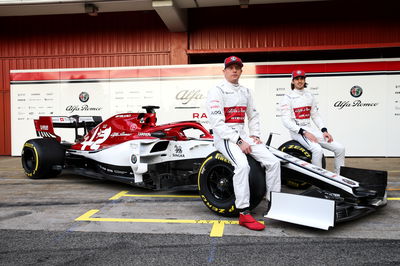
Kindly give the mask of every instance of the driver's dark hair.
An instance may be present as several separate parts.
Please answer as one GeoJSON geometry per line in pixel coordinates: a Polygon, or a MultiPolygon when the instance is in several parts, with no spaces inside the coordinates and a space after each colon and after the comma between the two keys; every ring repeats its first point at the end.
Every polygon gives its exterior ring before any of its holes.
{"type": "MultiPolygon", "coordinates": [[[[295,89],[294,88],[294,84],[292,82],[291,84],[291,90],[295,89]]],[[[308,83],[305,83],[304,86],[304,88],[307,88],[308,83]]]]}

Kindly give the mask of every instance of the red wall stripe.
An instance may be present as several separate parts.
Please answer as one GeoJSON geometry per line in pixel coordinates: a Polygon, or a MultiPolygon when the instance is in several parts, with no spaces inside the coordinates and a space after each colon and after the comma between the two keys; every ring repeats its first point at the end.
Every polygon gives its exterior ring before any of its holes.
{"type": "MultiPolygon", "coordinates": [[[[63,80],[107,79],[132,78],[173,77],[222,76],[222,71],[223,65],[219,66],[213,66],[166,68],[124,69],[98,70],[66,71],[55,72],[53,71],[14,73],[10,74],[10,81],[23,81],[63,80]]],[[[382,61],[378,62],[325,63],[317,64],[296,64],[274,65],[248,65],[247,69],[245,63],[244,74],[248,75],[255,74],[289,74],[296,69],[302,69],[308,73],[327,73],[350,72],[385,71],[393,71],[400,70],[400,61],[382,61]]]]}

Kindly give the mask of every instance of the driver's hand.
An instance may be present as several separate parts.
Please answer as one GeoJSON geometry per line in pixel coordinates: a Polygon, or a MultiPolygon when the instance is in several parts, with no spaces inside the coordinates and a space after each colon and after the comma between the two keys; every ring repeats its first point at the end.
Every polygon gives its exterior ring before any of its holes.
{"type": "Polygon", "coordinates": [[[251,147],[246,141],[242,140],[241,141],[240,145],[239,143],[238,145],[242,151],[242,152],[246,154],[250,154],[252,152],[251,147]]]}
{"type": "Polygon", "coordinates": [[[323,135],[324,139],[329,143],[331,143],[333,140],[333,138],[328,132],[324,132],[323,135]]]}
{"type": "Polygon", "coordinates": [[[304,136],[312,142],[318,143],[318,141],[316,137],[311,133],[307,131],[304,133],[304,136]]]}
{"type": "Polygon", "coordinates": [[[255,143],[256,144],[262,144],[262,142],[259,137],[255,136],[250,136],[253,140],[255,143]]]}

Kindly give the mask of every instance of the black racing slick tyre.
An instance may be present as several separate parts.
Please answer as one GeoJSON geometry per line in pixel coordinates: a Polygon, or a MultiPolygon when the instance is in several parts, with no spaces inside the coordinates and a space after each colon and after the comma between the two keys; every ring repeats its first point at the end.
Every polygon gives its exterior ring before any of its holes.
{"type": "MultiPolygon", "coordinates": [[[[239,213],[235,206],[235,198],[232,179],[234,169],[229,160],[225,158],[220,152],[215,152],[206,157],[199,171],[198,178],[198,188],[201,198],[206,206],[212,211],[222,216],[229,217],[233,217],[238,216],[239,213]]],[[[249,176],[250,190],[250,209],[255,208],[261,201],[265,195],[266,189],[265,176],[265,172],[261,165],[250,156],[247,156],[250,167],[251,168],[249,176]]]]}
{"type": "MultiPolygon", "coordinates": [[[[291,140],[282,144],[278,149],[283,152],[287,153],[306,162],[311,163],[312,155],[311,151],[310,151],[303,146],[297,141],[291,140]]],[[[281,176],[282,184],[292,188],[305,189],[311,186],[311,184],[303,180],[300,173],[294,171],[283,166],[281,170],[281,176]]],[[[323,154],[322,161],[322,167],[326,169],[326,160],[323,154]]]]}
{"type": "Polygon", "coordinates": [[[59,143],[55,139],[45,138],[38,139],[32,139],[27,141],[24,145],[22,150],[21,159],[23,168],[25,173],[29,178],[34,179],[41,179],[54,177],[61,173],[65,158],[65,148],[59,143]]]}

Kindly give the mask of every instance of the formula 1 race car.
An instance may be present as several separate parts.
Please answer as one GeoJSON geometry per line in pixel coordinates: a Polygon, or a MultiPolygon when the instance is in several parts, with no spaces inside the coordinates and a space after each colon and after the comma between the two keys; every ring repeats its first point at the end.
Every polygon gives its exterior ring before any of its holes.
{"type": "MultiPolygon", "coordinates": [[[[146,113],[128,113],[116,115],[104,121],[98,116],[42,116],[34,122],[37,135],[43,138],[30,139],[24,144],[21,159],[25,174],[32,179],[49,178],[56,176],[65,170],[78,174],[101,179],[115,180],[139,187],[155,190],[190,189],[198,189],[202,200],[209,209],[218,214],[229,217],[239,215],[235,206],[232,180],[233,167],[227,159],[214,148],[212,134],[199,123],[192,121],[187,121],[158,125],[155,110],[159,106],[144,106],[146,113]],[[53,128],[75,128],[75,141],[71,143],[63,141],[53,128]]],[[[271,209],[268,214],[270,218],[326,229],[338,222],[354,219],[371,212],[386,205],[387,172],[342,167],[340,176],[310,164],[312,154],[298,143],[294,141],[288,141],[276,149],[270,146],[271,136],[267,143],[267,148],[281,160],[282,174],[282,183],[292,187],[310,188],[300,195],[293,193],[271,193],[271,209]],[[316,217],[316,213],[323,214],[316,217]]],[[[265,196],[265,173],[260,164],[248,155],[250,167],[251,208],[255,208],[265,196]]]]}
{"type": "Polygon", "coordinates": [[[162,125],[156,125],[157,120],[155,110],[158,106],[145,106],[146,113],[127,113],[115,115],[103,122],[101,117],[95,116],[74,116],[70,117],[54,116],[42,116],[34,121],[37,135],[44,138],[30,139],[24,144],[22,154],[22,164],[27,176],[34,179],[53,177],[60,174],[62,170],[72,170],[74,173],[96,178],[113,180],[122,182],[140,187],[157,190],[196,188],[198,170],[206,155],[214,151],[212,136],[201,124],[191,121],[180,122],[162,125]],[[75,143],[65,142],[55,133],[54,128],[75,128],[75,143]],[[190,138],[186,132],[195,136],[190,138]],[[83,128],[83,135],[78,135],[83,128]]]}

